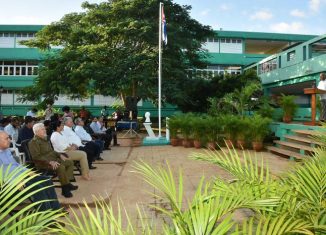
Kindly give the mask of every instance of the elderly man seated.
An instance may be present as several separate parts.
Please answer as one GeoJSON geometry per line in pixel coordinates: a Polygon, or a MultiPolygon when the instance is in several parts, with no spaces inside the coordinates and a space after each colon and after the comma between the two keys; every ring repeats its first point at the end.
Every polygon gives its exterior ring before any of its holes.
{"type": "Polygon", "coordinates": [[[78,186],[75,186],[70,183],[70,180],[73,179],[73,161],[70,160],[65,156],[54,151],[51,146],[47,139],[45,127],[42,123],[40,123],[33,126],[34,137],[28,144],[30,152],[35,163],[35,167],[38,169],[47,169],[49,164],[53,170],[55,170],[59,178],[59,180],[62,186],[62,196],[69,198],[73,196],[71,191],[78,189],[78,186]],[[45,161],[48,165],[43,164],[45,161]]]}
{"type": "MultiPolygon", "coordinates": [[[[100,153],[102,153],[104,148],[104,141],[97,139],[93,140],[93,139],[89,133],[84,129],[84,120],[81,118],[76,118],[75,121],[75,125],[76,125],[74,130],[77,135],[79,136],[82,141],[82,142],[86,143],[91,142],[95,143],[100,151],[100,153]]],[[[104,159],[99,156],[97,156],[97,160],[102,160],[104,159]]]]}
{"type": "MultiPolygon", "coordinates": [[[[35,175],[35,177],[29,180],[26,184],[26,186],[30,186],[39,181],[45,181],[41,183],[32,187],[31,190],[34,191],[41,190],[32,196],[32,201],[37,202],[43,201],[39,206],[39,210],[43,211],[48,210],[56,210],[61,208],[61,207],[57,199],[57,196],[52,183],[51,179],[45,176],[39,175],[35,175]]],[[[9,167],[9,173],[13,171],[18,168],[20,173],[27,171],[25,167],[17,163],[14,159],[9,149],[10,143],[10,139],[7,133],[0,131],[0,167],[4,167],[3,172],[6,172],[9,167]]]]}
{"type": "MultiPolygon", "coordinates": [[[[86,142],[88,143],[83,144],[80,137],[72,130],[73,125],[73,121],[71,117],[65,117],[63,123],[64,121],[64,130],[63,128],[62,134],[69,140],[69,144],[72,144],[77,146],[79,150],[81,150],[86,152],[89,165],[89,169],[96,169],[96,167],[92,166],[92,162],[97,158],[99,157],[100,153],[100,149],[95,143],[91,142],[86,142]]],[[[53,142],[52,139],[51,137],[51,141],[53,142]]]]}

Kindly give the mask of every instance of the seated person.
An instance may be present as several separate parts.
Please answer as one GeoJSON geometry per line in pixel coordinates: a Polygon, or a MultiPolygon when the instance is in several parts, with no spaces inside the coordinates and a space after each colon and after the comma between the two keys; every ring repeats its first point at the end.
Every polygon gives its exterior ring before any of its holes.
{"type": "Polygon", "coordinates": [[[14,143],[16,143],[18,139],[18,134],[20,125],[19,120],[15,117],[14,116],[11,120],[11,122],[6,126],[5,126],[4,130],[10,137],[14,143]]]}
{"type": "Polygon", "coordinates": [[[31,153],[33,160],[35,160],[35,167],[38,169],[48,169],[48,166],[47,166],[41,162],[46,162],[50,165],[52,169],[56,171],[60,182],[62,186],[62,195],[68,198],[73,196],[71,192],[73,190],[77,190],[78,186],[71,185],[70,180],[74,178],[73,175],[73,161],[68,159],[67,157],[54,151],[49,143],[46,138],[46,131],[43,124],[41,122],[40,125],[37,125],[33,128],[35,135],[32,140],[28,144],[30,153],[31,153]]]}
{"type": "Polygon", "coordinates": [[[106,131],[102,130],[101,129],[97,122],[98,122],[97,116],[92,119],[92,124],[91,122],[90,127],[94,133],[94,135],[105,142],[104,146],[104,150],[105,149],[111,150],[110,149],[109,145],[110,146],[112,139],[112,137],[111,130],[106,131]]]}
{"type": "MultiPolygon", "coordinates": [[[[61,207],[57,199],[57,196],[52,183],[51,179],[45,176],[40,175],[36,175],[35,177],[26,182],[26,186],[29,186],[39,181],[45,181],[35,186],[30,191],[36,191],[42,188],[44,188],[32,196],[32,201],[35,202],[46,200],[51,200],[42,202],[39,206],[39,211],[52,210],[56,210],[61,208],[61,207]]],[[[9,173],[15,169],[20,167],[22,173],[27,170],[25,167],[17,163],[14,159],[9,148],[10,143],[10,139],[7,133],[0,131],[0,167],[4,167],[3,172],[6,172],[8,167],[10,166],[9,173]]]]}
{"type": "MultiPolygon", "coordinates": [[[[25,140],[28,140],[33,138],[34,137],[34,133],[32,129],[34,124],[34,118],[30,117],[31,116],[26,116],[24,122],[24,126],[19,130],[18,134],[18,138],[17,142],[18,146],[25,140]]],[[[23,152],[23,150],[20,146],[18,151],[23,152]]],[[[27,160],[29,160],[28,158],[27,160]]]]}
{"type": "Polygon", "coordinates": [[[100,156],[101,151],[99,146],[93,142],[87,142],[83,144],[79,136],[74,132],[72,128],[74,124],[72,118],[68,117],[65,117],[63,123],[64,121],[64,127],[62,133],[62,134],[66,136],[69,141],[69,143],[77,146],[79,150],[86,152],[89,164],[89,168],[91,169],[95,169],[97,167],[92,166],[92,162],[100,156]]]}
{"type": "MultiPolygon", "coordinates": [[[[98,147],[99,148],[101,153],[103,152],[104,146],[104,141],[97,139],[93,140],[91,136],[84,128],[84,122],[82,118],[76,118],[75,121],[76,126],[75,127],[75,132],[79,137],[82,141],[83,142],[91,142],[91,141],[95,143],[98,147]]],[[[103,160],[99,155],[97,159],[98,160],[103,160]]]]}
{"type": "Polygon", "coordinates": [[[77,149],[79,148],[75,145],[73,145],[69,144],[69,141],[66,136],[63,135],[62,132],[64,126],[62,122],[61,121],[57,121],[57,122],[52,123],[52,129],[54,130],[51,135],[50,139],[54,149],[56,152],[61,153],[67,154],[67,155],[71,160],[78,161],[80,162],[82,178],[86,180],[90,180],[91,179],[89,175],[89,165],[87,156],[85,152],[77,149]]]}

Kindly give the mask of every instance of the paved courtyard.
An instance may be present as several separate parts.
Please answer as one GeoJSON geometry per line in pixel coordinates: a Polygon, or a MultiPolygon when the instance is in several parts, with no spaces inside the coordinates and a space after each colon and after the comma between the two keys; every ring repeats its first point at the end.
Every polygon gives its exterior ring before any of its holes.
{"type": "MultiPolygon", "coordinates": [[[[155,193],[155,189],[151,187],[133,171],[133,165],[137,162],[144,161],[152,165],[156,165],[160,164],[164,165],[168,162],[176,176],[180,168],[182,169],[184,178],[184,195],[185,199],[191,199],[195,192],[202,175],[208,180],[216,176],[226,179],[231,179],[230,175],[219,167],[209,163],[190,159],[189,155],[194,152],[204,152],[206,149],[185,148],[181,146],[176,147],[168,146],[134,147],[114,147],[109,151],[105,151],[102,155],[105,161],[95,162],[96,169],[91,171],[92,181],[83,181],[77,175],[78,190],[73,192],[74,197],[68,199],[61,196],[61,190],[57,189],[60,202],[67,205],[74,207],[81,203],[85,200],[89,205],[93,205],[93,195],[103,197],[107,201],[112,203],[113,207],[117,207],[117,201],[122,202],[133,222],[138,223],[137,204],[143,208],[146,213],[148,219],[153,220],[155,224],[161,222],[160,215],[150,208],[150,205],[156,205],[163,202],[158,201],[148,193],[155,193]]],[[[277,176],[293,166],[295,162],[279,157],[267,152],[260,152],[256,156],[265,158],[268,162],[273,175],[277,176]]],[[[249,151],[253,154],[256,153],[249,151]]]]}

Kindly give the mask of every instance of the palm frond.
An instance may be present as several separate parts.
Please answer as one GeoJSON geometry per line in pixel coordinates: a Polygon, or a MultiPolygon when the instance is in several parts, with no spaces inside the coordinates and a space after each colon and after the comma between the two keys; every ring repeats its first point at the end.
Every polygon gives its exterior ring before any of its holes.
{"type": "Polygon", "coordinates": [[[301,219],[294,219],[287,214],[282,214],[282,215],[275,217],[270,216],[266,217],[262,217],[257,221],[253,218],[243,222],[242,226],[238,227],[234,234],[238,234],[265,235],[274,235],[289,234],[294,233],[311,235],[315,234],[311,230],[311,225],[303,220],[301,219]]]}
{"type": "Polygon", "coordinates": [[[10,166],[5,171],[2,165],[0,169],[0,234],[38,234],[48,229],[48,227],[54,225],[57,219],[65,214],[59,211],[38,211],[37,208],[41,203],[49,200],[35,202],[31,202],[25,206],[16,211],[14,210],[38,192],[47,188],[47,187],[31,190],[35,186],[40,184],[44,181],[40,181],[32,184],[27,187],[24,186],[27,182],[36,177],[36,174],[30,170],[22,171],[21,169],[17,168],[10,172],[10,166]]]}
{"type": "Polygon", "coordinates": [[[205,153],[198,153],[198,152],[191,154],[191,158],[204,161],[210,162],[222,168],[227,171],[239,180],[249,183],[262,183],[267,184],[273,180],[269,170],[268,164],[265,164],[263,158],[260,160],[260,164],[258,164],[258,159],[256,155],[252,157],[247,151],[242,151],[242,157],[238,154],[237,150],[228,148],[227,150],[222,149],[219,151],[205,150],[205,153]]]}
{"type": "MultiPolygon", "coordinates": [[[[61,221],[65,223],[65,227],[59,225],[60,234],[71,235],[77,234],[82,235],[113,235],[138,234],[134,228],[130,219],[127,213],[125,212],[124,218],[121,211],[120,203],[118,203],[117,214],[115,215],[114,211],[111,204],[107,203],[103,198],[99,198],[94,197],[95,208],[91,208],[84,200],[83,206],[79,206],[77,210],[71,208],[71,212],[72,216],[68,217],[68,216],[61,221]]],[[[151,227],[142,220],[142,229],[141,234],[151,234],[151,227]]]]}

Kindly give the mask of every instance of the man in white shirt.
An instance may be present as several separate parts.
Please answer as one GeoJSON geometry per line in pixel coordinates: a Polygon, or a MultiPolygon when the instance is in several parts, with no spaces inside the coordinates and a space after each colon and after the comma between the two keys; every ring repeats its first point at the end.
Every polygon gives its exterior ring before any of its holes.
{"type": "Polygon", "coordinates": [[[73,121],[71,117],[65,117],[63,121],[64,124],[64,128],[62,132],[63,135],[66,136],[69,141],[70,144],[73,144],[77,146],[79,150],[85,151],[86,152],[89,165],[89,169],[94,169],[97,167],[92,166],[92,162],[99,157],[100,153],[100,150],[96,144],[92,142],[88,142],[84,144],[83,144],[81,139],[72,129],[73,125],[73,121]]]}
{"type": "Polygon", "coordinates": [[[19,127],[19,123],[18,119],[14,117],[15,118],[12,118],[10,123],[9,124],[5,126],[4,131],[9,135],[13,142],[13,143],[17,143],[18,137],[19,127]]]}
{"type": "MultiPolygon", "coordinates": [[[[321,105],[320,120],[321,121],[325,121],[326,119],[326,94],[320,94],[321,105]]],[[[326,91],[326,77],[325,73],[321,73],[320,76],[320,82],[318,83],[318,87],[317,87],[319,90],[326,91]]]]}
{"type": "MultiPolygon", "coordinates": [[[[98,140],[93,140],[91,136],[84,128],[84,122],[82,118],[76,118],[75,121],[76,126],[75,127],[75,133],[79,136],[83,143],[84,142],[92,142],[96,144],[98,146],[100,153],[102,153],[104,148],[104,141],[97,139],[98,140]]],[[[98,156],[97,160],[102,160],[104,159],[99,156],[98,156]]]]}

